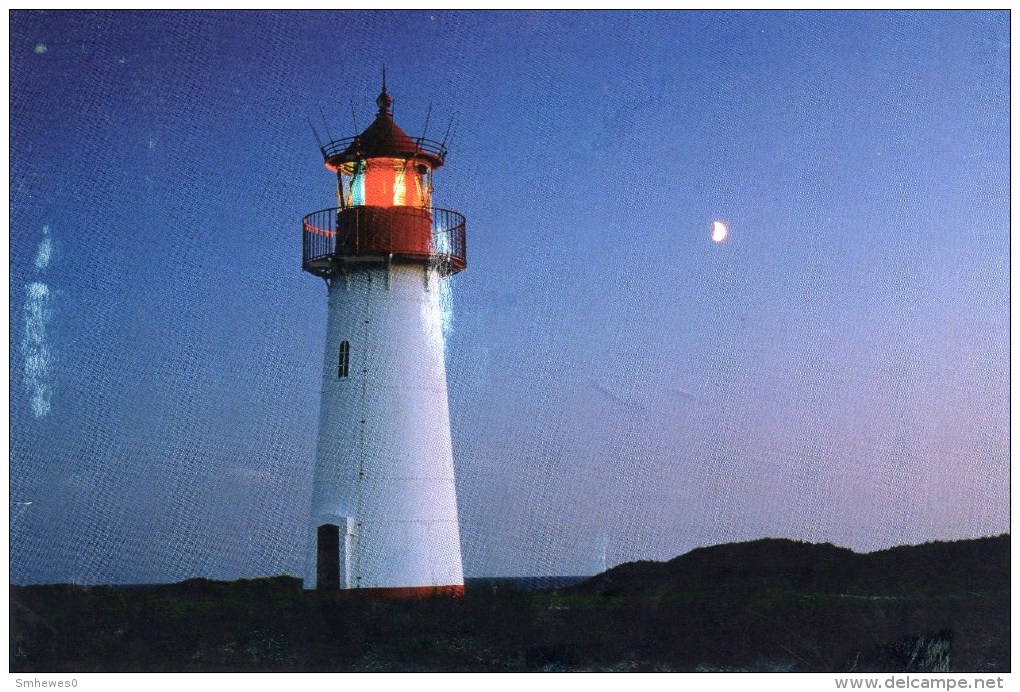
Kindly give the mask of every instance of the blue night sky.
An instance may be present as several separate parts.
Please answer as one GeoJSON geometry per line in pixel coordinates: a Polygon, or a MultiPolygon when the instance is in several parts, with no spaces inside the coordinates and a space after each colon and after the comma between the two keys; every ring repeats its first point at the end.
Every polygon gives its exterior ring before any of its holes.
{"type": "Polygon", "coordinates": [[[667,559],[698,546],[768,536],[831,542],[858,550],[1001,533],[1009,529],[1009,17],[1007,12],[908,13],[91,13],[15,11],[11,16],[10,470],[12,582],[151,582],[301,573],[311,490],[326,312],[325,283],[300,270],[302,215],[335,204],[333,186],[306,121],[322,107],[334,136],[352,135],[351,102],[361,129],[372,120],[384,62],[397,123],[418,135],[433,104],[428,136],[440,140],[452,116],[459,122],[446,165],[436,173],[436,203],[468,217],[468,269],[453,279],[453,323],[446,347],[465,574],[469,576],[587,574],[634,559],[667,559]],[[716,219],[731,229],[722,245],[709,239],[716,219]]]}

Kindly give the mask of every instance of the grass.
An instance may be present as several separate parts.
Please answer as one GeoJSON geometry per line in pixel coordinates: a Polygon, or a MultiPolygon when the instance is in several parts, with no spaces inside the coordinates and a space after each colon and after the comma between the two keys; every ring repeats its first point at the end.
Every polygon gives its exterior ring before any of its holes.
{"type": "MultiPolygon", "coordinates": [[[[47,586],[11,586],[11,671],[523,671],[580,670],[694,671],[699,670],[842,671],[1001,671],[1009,669],[1009,599],[1008,536],[967,554],[983,561],[986,576],[979,579],[947,573],[940,580],[913,580],[898,577],[911,558],[881,558],[895,567],[888,578],[871,571],[858,584],[841,581],[844,570],[828,570],[835,582],[810,573],[810,547],[794,561],[786,544],[775,547],[795,578],[774,565],[766,578],[718,576],[742,551],[728,546],[719,560],[701,552],[690,560],[622,567],[575,587],[526,592],[504,582],[470,584],[464,597],[395,602],[374,600],[355,592],[305,592],[291,576],[223,583],[201,580],[142,588],[47,586]]],[[[939,548],[955,571],[964,570],[952,552],[939,548]]],[[[769,545],[750,548],[758,561],[769,545]]]]}

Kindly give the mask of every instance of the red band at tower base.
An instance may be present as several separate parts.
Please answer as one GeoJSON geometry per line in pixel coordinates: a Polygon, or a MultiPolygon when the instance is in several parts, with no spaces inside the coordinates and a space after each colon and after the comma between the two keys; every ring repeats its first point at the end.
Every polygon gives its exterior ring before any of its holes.
{"type": "Polygon", "coordinates": [[[464,585],[445,585],[441,586],[395,587],[362,588],[348,591],[352,593],[361,593],[371,597],[387,600],[411,600],[435,597],[450,597],[459,598],[464,596],[464,585]]]}

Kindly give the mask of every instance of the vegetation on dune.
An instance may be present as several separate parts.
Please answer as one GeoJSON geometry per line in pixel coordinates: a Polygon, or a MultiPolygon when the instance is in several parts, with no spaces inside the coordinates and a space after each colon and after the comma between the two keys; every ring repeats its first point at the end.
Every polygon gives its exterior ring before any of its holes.
{"type": "Polygon", "coordinates": [[[907,547],[863,555],[832,546],[773,539],[699,549],[665,563],[640,562],[622,565],[570,588],[524,591],[500,579],[470,584],[464,597],[382,602],[354,592],[304,592],[298,579],[287,577],[221,582],[197,579],[171,585],[145,587],[11,586],[11,671],[260,671],[264,670],[409,671],[657,670],[1002,671],[1009,668],[1009,536],[907,547]]]}

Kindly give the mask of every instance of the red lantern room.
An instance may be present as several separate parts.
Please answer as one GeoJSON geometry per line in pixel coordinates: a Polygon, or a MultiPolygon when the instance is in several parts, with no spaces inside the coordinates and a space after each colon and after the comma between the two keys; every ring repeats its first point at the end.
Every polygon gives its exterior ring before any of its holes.
{"type": "Polygon", "coordinates": [[[394,122],[391,111],[392,101],[384,86],[377,100],[378,112],[372,124],[358,136],[330,141],[321,147],[326,167],[337,174],[337,207],[316,212],[304,217],[304,270],[327,278],[355,264],[385,262],[418,263],[434,267],[444,274],[456,273],[466,268],[465,219],[460,213],[431,207],[433,171],[443,165],[446,152],[444,144],[419,137],[413,140],[394,122]]]}

